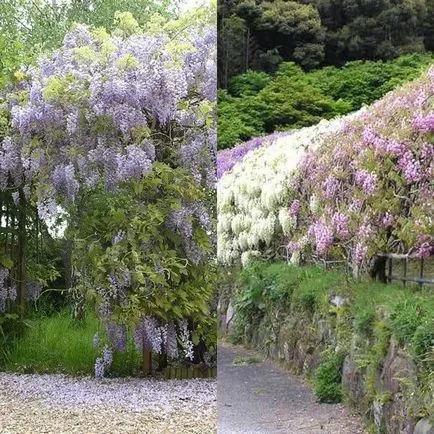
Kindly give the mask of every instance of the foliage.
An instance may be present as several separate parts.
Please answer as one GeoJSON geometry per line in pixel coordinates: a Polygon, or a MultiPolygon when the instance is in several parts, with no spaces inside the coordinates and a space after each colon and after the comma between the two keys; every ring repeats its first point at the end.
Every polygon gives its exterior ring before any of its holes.
{"type": "MultiPolygon", "coordinates": [[[[11,109],[12,129],[3,141],[0,186],[3,191],[18,190],[20,202],[35,203],[40,220],[47,222],[62,219],[72,260],[68,278],[76,293],[95,299],[113,350],[124,351],[128,327],[133,330],[137,347],[178,357],[178,341],[188,357],[193,359],[193,345],[205,340],[212,347],[209,323],[213,317],[209,312],[214,272],[209,260],[213,250],[212,200],[215,177],[214,169],[215,147],[214,109],[215,99],[215,33],[212,8],[198,8],[172,21],[156,14],[142,26],[128,13],[116,13],[116,26],[110,35],[105,29],[76,24],[66,36],[60,49],[39,58],[37,66],[21,72],[19,83],[7,97],[11,109]]],[[[111,349],[107,347],[95,365],[96,374],[101,375],[112,360],[111,349]]]]}
{"type": "Polygon", "coordinates": [[[337,295],[347,298],[344,308],[349,309],[348,321],[344,324],[365,338],[374,337],[378,342],[379,348],[374,348],[374,352],[383,354],[392,334],[399,343],[410,346],[418,356],[426,355],[430,342],[430,329],[434,315],[434,305],[430,295],[430,289],[420,292],[413,292],[399,284],[381,284],[366,280],[357,280],[337,270],[325,271],[321,266],[307,266],[299,267],[282,262],[254,261],[248,266],[242,269],[239,275],[239,288],[237,292],[236,317],[243,325],[252,324],[256,325],[272,311],[278,308],[287,313],[296,311],[309,314],[315,313],[326,317],[330,315],[330,298],[337,295]]]}
{"type": "Polygon", "coordinates": [[[429,315],[425,317],[414,333],[411,343],[415,356],[421,360],[429,366],[431,370],[434,365],[434,350],[433,352],[434,344],[434,317],[429,315]]]}
{"type": "Polygon", "coordinates": [[[219,45],[219,87],[227,88],[232,78],[251,69],[269,72],[274,72],[282,61],[293,61],[307,70],[323,65],[342,65],[351,60],[389,60],[400,55],[431,50],[433,37],[432,12],[432,0],[399,0],[392,2],[376,2],[364,3],[357,0],[349,0],[344,2],[340,0],[309,0],[302,2],[280,0],[276,1],[258,0],[224,0],[219,3],[218,13],[219,45]]]}
{"type": "Polygon", "coordinates": [[[409,299],[397,304],[391,315],[391,323],[396,337],[399,343],[402,344],[407,343],[406,339],[413,336],[418,328],[421,324],[423,319],[422,312],[422,306],[419,304],[417,299],[409,299]]]}
{"type": "MultiPolygon", "coordinates": [[[[205,327],[203,339],[212,339],[206,327],[209,315],[209,303],[214,293],[215,271],[207,261],[208,255],[212,253],[213,247],[206,232],[212,229],[204,207],[199,204],[203,197],[203,192],[189,175],[181,169],[173,169],[161,163],[155,163],[152,172],[140,182],[136,182],[133,189],[120,187],[115,193],[108,194],[104,190],[85,199],[82,210],[83,215],[75,237],[77,241],[76,260],[77,267],[86,271],[79,283],[80,290],[96,302],[100,316],[107,325],[112,321],[134,328],[145,317],[151,316],[174,330],[174,321],[181,321],[187,318],[196,326],[205,327]],[[192,233],[190,238],[182,238],[182,228],[192,233]],[[183,227],[180,218],[185,216],[186,220],[183,227]]],[[[161,343],[154,342],[154,352],[161,352],[161,343]]]]}
{"type": "MultiPolygon", "coordinates": [[[[314,374],[312,379],[317,398],[325,402],[335,402],[343,398],[341,387],[341,371],[344,358],[349,355],[364,383],[363,399],[356,403],[363,410],[369,410],[374,400],[389,398],[378,384],[378,377],[392,344],[395,349],[398,341],[399,354],[404,354],[417,365],[417,380],[403,396],[406,407],[419,416],[432,415],[432,364],[434,359],[432,326],[434,315],[434,307],[431,289],[413,290],[400,284],[382,284],[367,280],[355,279],[338,270],[329,271],[317,266],[298,267],[281,262],[261,261],[252,263],[242,270],[241,285],[235,296],[244,303],[236,306],[235,323],[231,331],[237,341],[260,346],[272,342],[270,349],[275,347],[277,336],[279,349],[288,344],[291,349],[300,340],[308,353],[310,347],[314,352],[313,356],[308,358],[303,368],[305,374],[314,374]],[[249,316],[249,311],[243,306],[261,305],[260,316],[249,316]],[[291,281],[291,292],[278,283],[287,279],[291,281]],[[278,293],[280,297],[267,290],[271,286],[281,288],[278,293]],[[325,329],[328,337],[318,336],[318,328],[325,329]],[[338,296],[342,302],[338,305],[333,302],[338,296]],[[253,329],[255,333],[254,339],[249,335],[253,329]],[[302,325],[302,329],[293,325],[302,325]]],[[[289,350],[290,356],[299,367],[300,361],[300,352],[289,350]]],[[[405,378],[398,378],[399,383],[406,389],[405,378]]]]}
{"type": "Polygon", "coordinates": [[[26,0],[6,0],[0,3],[0,46],[2,53],[2,58],[0,64],[0,88],[17,78],[14,75],[21,66],[31,64],[42,54],[60,46],[65,35],[74,23],[82,23],[113,30],[118,24],[114,18],[116,12],[129,12],[136,16],[141,25],[145,24],[156,12],[166,17],[174,16],[177,8],[169,7],[171,2],[167,1],[157,2],[150,0],[133,1],[129,0],[87,0],[74,0],[66,2],[49,2],[26,0]]]}
{"type": "Polygon", "coordinates": [[[323,355],[321,364],[318,366],[314,383],[314,392],[319,402],[326,403],[336,403],[342,401],[341,376],[341,369],[343,361],[343,355],[329,349],[323,355]]]}
{"type": "Polygon", "coordinates": [[[434,248],[432,212],[434,190],[432,180],[434,156],[432,142],[432,88],[433,74],[431,70],[419,79],[389,94],[371,106],[350,115],[293,132],[247,154],[220,178],[218,185],[218,257],[224,264],[240,260],[244,265],[253,257],[271,257],[282,252],[282,247],[286,245],[288,257],[295,262],[305,259],[327,258],[346,261],[353,264],[355,271],[369,267],[371,258],[378,252],[412,253],[420,257],[430,256],[434,248]]]}
{"type": "Polygon", "coordinates": [[[275,74],[265,74],[264,72],[250,71],[232,78],[229,82],[227,90],[220,90],[218,112],[219,125],[218,148],[223,149],[228,148],[239,142],[277,130],[287,130],[312,125],[324,118],[328,119],[358,109],[365,104],[371,104],[401,84],[419,76],[433,60],[431,55],[414,54],[400,57],[392,61],[352,61],[339,68],[331,66],[303,73],[301,68],[290,62],[282,63],[275,74]]]}

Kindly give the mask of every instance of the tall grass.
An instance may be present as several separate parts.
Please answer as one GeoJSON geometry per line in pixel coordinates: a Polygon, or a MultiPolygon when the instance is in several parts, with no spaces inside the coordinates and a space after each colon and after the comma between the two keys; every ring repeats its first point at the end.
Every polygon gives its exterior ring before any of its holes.
{"type": "MultiPolygon", "coordinates": [[[[64,310],[53,315],[39,315],[26,321],[27,327],[22,336],[10,343],[5,362],[0,366],[2,370],[24,373],[61,373],[69,375],[94,375],[94,369],[96,358],[101,356],[102,348],[107,339],[100,323],[93,313],[88,313],[83,321],[78,322],[73,320],[69,311],[64,310]],[[97,331],[102,336],[102,343],[98,349],[93,347],[93,337],[97,331]]],[[[110,376],[127,376],[136,375],[140,372],[141,360],[141,355],[135,348],[130,335],[128,342],[128,350],[123,353],[114,353],[113,363],[106,375],[110,376]]]]}
{"type": "Polygon", "coordinates": [[[32,373],[55,372],[76,375],[93,373],[95,360],[98,355],[97,350],[93,348],[93,337],[100,327],[97,318],[93,315],[89,315],[81,322],[73,321],[68,311],[62,311],[52,316],[41,316],[27,321],[28,327],[23,336],[12,343],[5,368],[8,371],[14,371],[32,373]]]}

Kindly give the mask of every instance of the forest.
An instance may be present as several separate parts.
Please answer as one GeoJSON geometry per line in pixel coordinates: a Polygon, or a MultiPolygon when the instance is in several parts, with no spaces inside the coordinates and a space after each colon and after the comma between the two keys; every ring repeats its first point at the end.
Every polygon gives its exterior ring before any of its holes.
{"type": "Polygon", "coordinates": [[[326,65],[341,66],[349,61],[361,59],[370,60],[387,60],[409,53],[429,51],[434,48],[433,21],[434,2],[430,0],[370,0],[366,1],[354,0],[307,0],[301,1],[226,0],[219,2],[218,17],[219,44],[218,46],[219,86],[223,88],[227,87],[231,78],[250,69],[274,72],[282,61],[292,61],[307,70],[326,65]]]}
{"type": "Polygon", "coordinates": [[[274,1],[220,1],[218,8],[218,100],[218,148],[223,149],[258,136],[313,125],[323,118],[328,119],[351,112],[375,101],[404,82],[418,77],[432,63],[434,9],[432,0],[390,1],[347,1],[311,0],[299,2],[282,0],[274,1]]]}

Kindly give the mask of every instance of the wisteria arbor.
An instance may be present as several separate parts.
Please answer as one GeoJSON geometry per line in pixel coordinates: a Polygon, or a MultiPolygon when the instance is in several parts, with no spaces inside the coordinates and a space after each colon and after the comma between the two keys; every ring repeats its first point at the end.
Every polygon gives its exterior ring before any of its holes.
{"type": "Polygon", "coordinates": [[[1,191],[13,191],[17,203],[35,202],[40,220],[47,221],[62,213],[71,251],[71,285],[87,298],[96,301],[99,313],[111,342],[95,365],[97,375],[102,375],[111,358],[111,349],[124,350],[128,330],[134,332],[136,342],[149,361],[150,352],[165,353],[171,357],[179,357],[178,340],[185,356],[192,357],[191,329],[195,329],[199,340],[210,319],[209,302],[213,292],[213,268],[209,260],[213,253],[213,221],[210,205],[215,183],[215,130],[214,126],[216,37],[212,9],[201,8],[170,22],[157,15],[142,29],[129,13],[117,14],[118,26],[112,33],[79,25],[66,35],[62,48],[40,60],[39,65],[23,75],[20,89],[10,96],[13,133],[2,141],[1,191]]]}

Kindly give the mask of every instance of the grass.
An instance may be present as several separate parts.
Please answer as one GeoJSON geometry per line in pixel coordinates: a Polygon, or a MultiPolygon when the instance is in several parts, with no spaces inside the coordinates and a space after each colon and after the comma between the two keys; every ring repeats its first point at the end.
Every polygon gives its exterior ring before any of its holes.
{"type": "Polygon", "coordinates": [[[54,373],[62,373],[76,375],[93,373],[95,360],[98,355],[92,344],[93,336],[99,328],[99,323],[95,316],[89,314],[82,323],[77,323],[72,320],[70,315],[66,310],[55,315],[47,317],[38,317],[28,321],[28,327],[23,337],[12,343],[5,369],[9,371],[14,371],[28,373],[54,373]]]}
{"type": "MultiPolygon", "coordinates": [[[[22,337],[17,339],[11,344],[9,353],[3,369],[7,371],[26,373],[61,373],[71,375],[93,375],[95,362],[101,351],[93,347],[93,338],[95,333],[102,328],[94,314],[88,313],[82,322],[73,321],[68,311],[62,311],[52,316],[39,316],[29,320],[27,329],[22,337]]],[[[127,353],[115,353],[113,363],[108,375],[117,376],[125,376],[135,374],[140,365],[140,356],[134,349],[131,344],[127,353]]]]}
{"type": "Polygon", "coordinates": [[[255,356],[250,356],[242,357],[244,356],[240,356],[233,359],[232,365],[237,366],[243,366],[253,364],[261,363],[262,361],[261,359],[255,356]]]}

